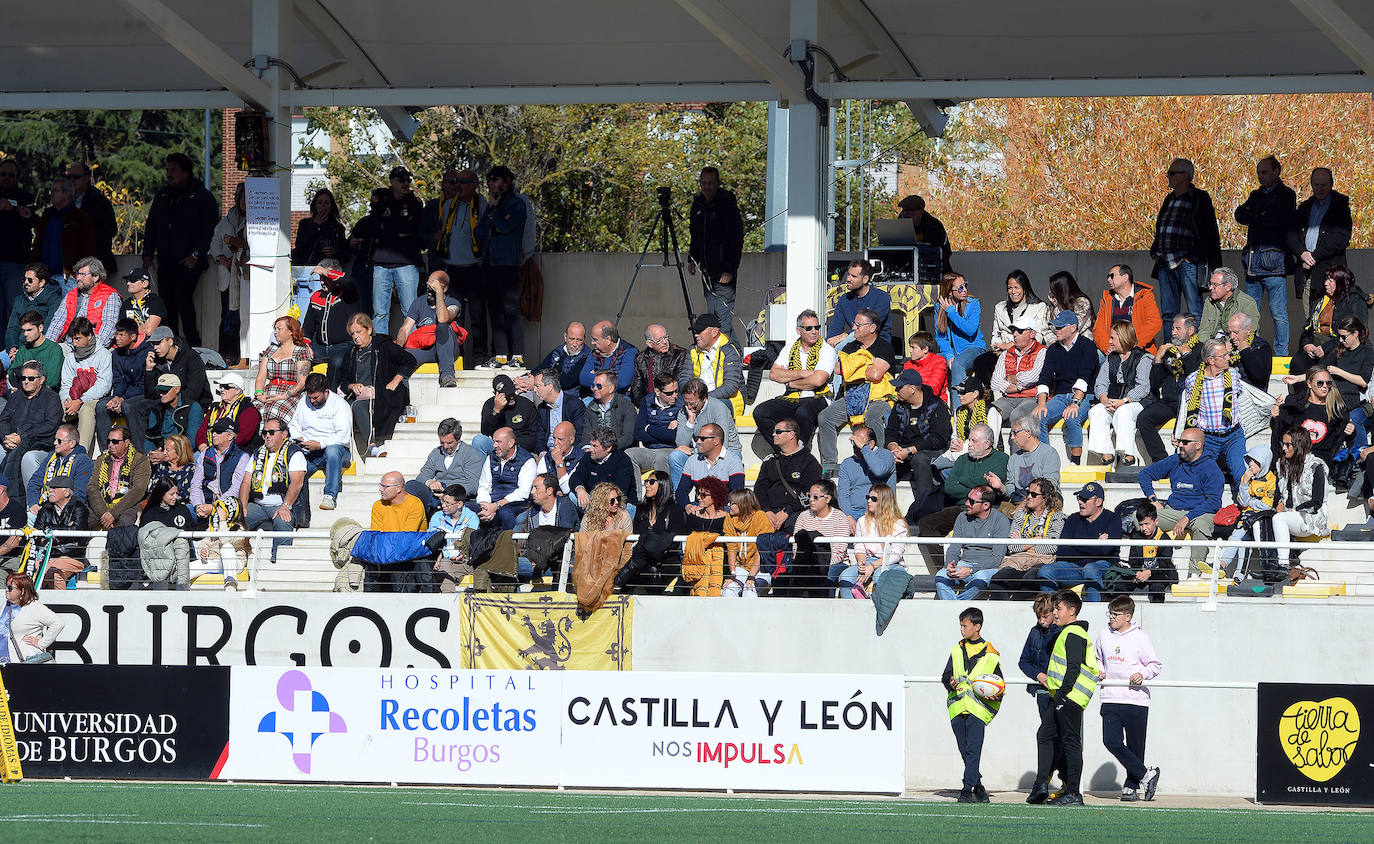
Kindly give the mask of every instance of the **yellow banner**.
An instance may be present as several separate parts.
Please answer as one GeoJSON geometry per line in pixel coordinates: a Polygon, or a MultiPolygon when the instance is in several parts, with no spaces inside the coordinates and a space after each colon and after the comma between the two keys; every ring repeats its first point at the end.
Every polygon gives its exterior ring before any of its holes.
{"type": "Polygon", "coordinates": [[[9,696],[0,677],[0,780],[6,783],[22,781],[23,775],[8,700],[9,696]]]}
{"type": "Polygon", "coordinates": [[[533,670],[632,670],[631,650],[633,603],[632,596],[615,595],[588,618],[579,616],[576,596],[559,592],[500,594],[466,592],[460,604],[462,667],[466,669],[533,670]]]}

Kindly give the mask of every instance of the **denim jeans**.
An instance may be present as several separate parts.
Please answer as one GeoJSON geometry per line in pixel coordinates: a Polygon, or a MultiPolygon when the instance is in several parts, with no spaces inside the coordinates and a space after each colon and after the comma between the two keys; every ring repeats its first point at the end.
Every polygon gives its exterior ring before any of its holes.
{"type": "Polygon", "coordinates": [[[318,472],[324,473],[324,494],[335,497],[339,496],[343,469],[351,464],[351,455],[347,446],[339,445],[327,445],[324,449],[306,453],[307,465],[306,476],[307,480],[318,472]]]}
{"type": "Polygon", "coordinates": [[[475,434],[472,438],[471,445],[485,455],[489,457],[494,453],[494,442],[492,438],[486,435],[480,434],[475,434]]]}
{"type": "Polygon", "coordinates": [[[987,351],[983,346],[969,346],[957,354],[949,361],[950,377],[949,384],[951,389],[951,393],[955,392],[955,388],[962,384],[968,369],[975,359],[987,351]]]}
{"type": "Polygon", "coordinates": [[[1112,563],[1106,560],[1087,561],[1080,565],[1069,561],[1058,560],[1042,567],[1039,572],[1039,577],[1043,582],[1041,588],[1041,592],[1054,592],[1084,584],[1083,599],[1087,601],[1101,601],[1102,575],[1112,563]]]}
{"type": "Polygon", "coordinates": [[[1261,297],[1266,296],[1275,327],[1274,354],[1281,357],[1289,355],[1289,327],[1288,304],[1286,293],[1286,276],[1258,277],[1246,276],[1245,283],[1246,292],[1261,306],[1261,314],[1263,309],[1261,297]]]}
{"type": "MultiPolygon", "coordinates": [[[[854,599],[852,589],[859,580],[859,567],[855,565],[848,565],[842,570],[837,579],[840,597],[846,599],[854,599]]],[[[866,588],[870,595],[880,575],[890,569],[897,568],[905,570],[903,566],[896,564],[887,564],[874,570],[866,588]]],[[[869,557],[868,561],[871,566],[877,562],[877,557],[869,557]]]]}
{"type": "Polygon", "coordinates": [[[402,315],[406,312],[416,297],[419,283],[419,268],[413,264],[393,268],[378,266],[373,267],[373,281],[372,300],[374,329],[376,333],[391,335],[390,324],[391,302],[393,289],[399,300],[402,315]]]}
{"type": "Polygon", "coordinates": [[[993,566],[982,570],[976,571],[963,580],[955,580],[950,577],[947,570],[943,570],[935,576],[937,600],[973,600],[986,589],[989,582],[998,569],[993,566]]]}
{"type": "Polygon", "coordinates": [[[1368,445],[1368,432],[1370,419],[1362,407],[1356,407],[1350,411],[1349,421],[1353,424],[1355,429],[1349,446],[1352,459],[1358,459],[1358,450],[1368,445]]]}
{"type": "Polygon", "coordinates": [[[1238,425],[1234,425],[1228,432],[1220,434],[1205,433],[1203,456],[1213,459],[1224,472],[1228,474],[1233,495],[1235,495],[1239,480],[1246,471],[1245,461],[1246,439],[1243,429],[1238,425]]]}
{"type": "Polygon", "coordinates": [[[722,332],[726,333],[733,337],[737,335],[733,325],[734,308],[737,288],[736,283],[733,279],[731,284],[724,284],[714,281],[706,282],[706,298],[709,311],[719,319],[722,332]]]}
{"type": "Polygon", "coordinates": [[[1186,261],[1171,269],[1166,267],[1161,270],[1157,287],[1162,317],[1165,325],[1170,325],[1173,317],[1185,313],[1191,313],[1195,318],[1200,319],[1202,307],[1202,298],[1198,286],[1198,266],[1186,261]],[[1180,310],[1181,303],[1186,303],[1186,309],[1180,310]]]}
{"type": "MultiPolygon", "coordinates": [[[[287,532],[295,530],[290,520],[282,520],[276,513],[278,508],[274,508],[270,511],[258,502],[254,501],[248,503],[244,511],[245,528],[250,531],[261,529],[273,531],[287,532]]],[[[276,562],[278,547],[291,544],[293,540],[273,538],[272,543],[271,561],[276,562]]]]}
{"type": "Polygon", "coordinates": [[[449,325],[437,325],[435,335],[435,344],[429,348],[419,348],[407,347],[406,351],[420,364],[433,362],[437,364],[438,372],[440,376],[456,374],[455,363],[458,352],[457,336],[449,325]]]}
{"type": "Polygon", "coordinates": [[[1083,444],[1082,424],[1088,417],[1092,399],[1092,395],[1085,395],[1080,403],[1077,416],[1071,420],[1062,418],[1063,411],[1072,403],[1072,392],[1059,395],[1051,396],[1046,405],[1047,409],[1040,426],[1039,440],[1043,443],[1049,443],[1049,433],[1052,427],[1062,419],[1064,428],[1065,443],[1067,448],[1081,448],[1083,444]]]}

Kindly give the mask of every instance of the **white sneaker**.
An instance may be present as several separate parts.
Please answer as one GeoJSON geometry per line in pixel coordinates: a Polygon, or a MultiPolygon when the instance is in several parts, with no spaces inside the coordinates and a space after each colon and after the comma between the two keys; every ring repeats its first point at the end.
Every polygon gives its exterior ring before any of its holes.
{"type": "Polygon", "coordinates": [[[503,366],[503,368],[512,369],[523,370],[526,368],[522,355],[514,355],[503,366]]]}
{"type": "Polygon", "coordinates": [[[336,506],[336,498],[332,495],[325,494],[322,498],[320,506],[320,510],[334,510],[336,506]]]}
{"type": "Polygon", "coordinates": [[[492,357],[474,367],[476,369],[485,370],[496,369],[500,367],[496,357],[492,357]]]}
{"type": "Polygon", "coordinates": [[[1141,784],[1143,792],[1143,800],[1153,802],[1160,777],[1160,770],[1157,766],[1147,769],[1147,773],[1141,784]]]}

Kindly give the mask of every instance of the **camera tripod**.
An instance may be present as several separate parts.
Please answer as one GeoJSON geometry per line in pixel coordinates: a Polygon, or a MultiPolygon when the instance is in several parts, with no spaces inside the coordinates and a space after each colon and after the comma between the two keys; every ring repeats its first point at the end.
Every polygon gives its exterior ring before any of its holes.
{"type": "Polygon", "coordinates": [[[620,308],[616,315],[615,322],[617,328],[625,310],[640,271],[644,265],[656,231],[661,225],[660,238],[660,247],[663,257],[662,267],[676,266],[687,314],[689,327],[695,321],[696,315],[689,295],[684,266],[680,256],[677,236],[671,208],[671,187],[658,187],[657,196],[660,207],[655,216],[620,308]],[[671,262],[669,258],[670,244],[672,255],[671,262]]]}

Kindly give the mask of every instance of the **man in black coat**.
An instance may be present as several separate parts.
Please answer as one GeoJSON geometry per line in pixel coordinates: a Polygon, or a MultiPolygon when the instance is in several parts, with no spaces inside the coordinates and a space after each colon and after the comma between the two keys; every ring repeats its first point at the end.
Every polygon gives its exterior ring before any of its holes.
{"type": "Polygon", "coordinates": [[[546,445],[538,441],[539,413],[533,402],[517,393],[512,377],[503,374],[495,377],[492,382],[493,396],[484,403],[481,409],[481,437],[473,437],[473,445],[488,455],[492,454],[494,433],[502,428],[509,427],[513,432],[517,445],[534,455],[546,450],[546,445]]]}
{"type": "Polygon", "coordinates": [[[29,259],[33,233],[33,207],[35,200],[33,194],[19,186],[20,170],[18,162],[11,157],[0,161],[0,312],[7,316],[10,303],[22,292],[25,264],[29,259]]]}
{"type": "Polygon", "coordinates": [[[1349,197],[1333,190],[1333,172],[1324,166],[1313,169],[1310,179],[1312,195],[1297,206],[1288,235],[1288,249],[1297,258],[1301,271],[1295,275],[1295,293],[1301,298],[1306,283],[1309,303],[1323,296],[1326,271],[1333,265],[1347,264],[1346,251],[1350,243],[1353,223],[1349,197]]]}
{"type": "Polygon", "coordinates": [[[822,468],[818,460],[801,444],[799,423],[795,419],[786,418],[776,421],[770,433],[774,450],[762,463],[754,489],[755,496],[777,530],[792,534],[796,517],[807,507],[802,498],[809,494],[811,487],[822,479],[822,468]]]}
{"type": "Polygon", "coordinates": [[[1245,273],[1245,292],[1260,305],[1267,294],[1269,308],[1275,324],[1275,351],[1280,356],[1287,356],[1289,352],[1289,325],[1287,300],[1284,287],[1286,274],[1294,271],[1296,264],[1288,248],[1288,237],[1292,224],[1297,194],[1281,180],[1281,164],[1272,155],[1258,161],[1256,168],[1259,185],[1234,212],[1235,221],[1247,227],[1246,243],[1242,253],[1242,262],[1245,273]]]}
{"type": "Polygon", "coordinates": [[[154,196],[146,223],[143,251],[143,268],[148,271],[156,266],[158,289],[165,300],[169,311],[167,325],[177,337],[185,337],[190,346],[201,346],[194,296],[200,277],[208,266],[208,248],[219,217],[219,203],[202,181],[194,177],[192,161],[185,153],[175,152],[165,159],[167,184],[154,196]]]}
{"type": "Polygon", "coordinates": [[[41,363],[30,361],[20,368],[20,390],[11,394],[0,414],[0,443],[6,452],[0,472],[12,480],[17,499],[23,499],[26,482],[21,470],[23,456],[30,451],[50,451],[62,414],[61,402],[55,391],[44,389],[48,375],[41,363]]]}
{"type": "Polygon", "coordinates": [[[737,284],[737,275],[743,247],[743,221],[735,194],[721,187],[720,171],[714,167],[706,167],[700,172],[699,185],[702,191],[694,197],[689,214],[689,272],[694,274],[701,269],[709,310],[719,319],[722,330],[733,337],[733,315],[737,284]]]}
{"type": "Polygon", "coordinates": [[[115,213],[111,202],[102,191],[94,186],[91,168],[86,164],[78,162],[67,166],[67,177],[72,180],[74,195],[73,200],[75,205],[89,216],[93,225],[95,241],[94,255],[108,268],[113,270],[117,265],[113,250],[113,242],[118,230],[115,213]]]}

